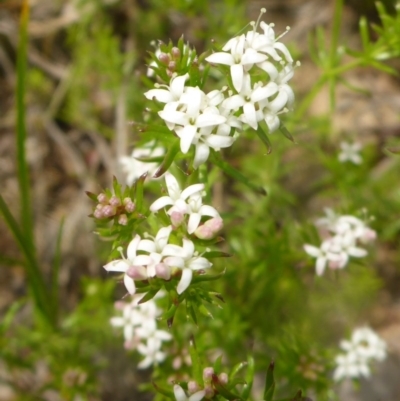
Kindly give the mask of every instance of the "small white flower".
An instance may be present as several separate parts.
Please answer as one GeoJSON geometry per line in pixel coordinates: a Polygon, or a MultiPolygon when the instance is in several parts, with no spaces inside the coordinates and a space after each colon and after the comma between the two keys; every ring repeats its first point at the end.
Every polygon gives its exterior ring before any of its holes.
{"type": "Polygon", "coordinates": [[[304,249],[308,254],[316,259],[316,271],[317,275],[321,275],[324,273],[326,266],[328,262],[332,262],[339,267],[343,266],[342,265],[342,257],[338,254],[334,248],[333,249],[334,245],[331,239],[328,239],[321,244],[320,248],[307,244],[304,245],[304,249]]]}
{"type": "Polygon", "coordinates": [[[179,101],[181,97],[184,92],[185,87],[185,83],[189,75],[186,74],[182,76],[176,76],[171,79],[169,86],[165,85],[159,85],[157,89],[152,89],[144,93],[145,97],[150,100],[156,99],[158,101],[162,103],[170,103],[179,101]]]}
{"type": "Polygon", "coordinates": [[[146,255],[136,255],[138,245],[141,239],[139,235],[136,235],[134,239],[129,243],[127,250],[127,258],[125,258],[121,252],[122,259],[114,260],[102,267],[109,272],[120,272],[125,274],[123,278],[125,286],[128,292],[132,295],[135,293],[136,289],[135,283],[133,279],[127,274],[130,268],[144,268],[145,265],[152,263],[152,259],[146,255]]]}
{"type": "Polygon", "coordinates": [[[178,210],[182,213],[187,213],[188,207],[186,200],[190,196],[200,192],[204,189],[204,184],[196,184],[192,185],[181,191],[180,187],[175,177],[171,173],[166,173],[165,178],[166,183],[169,196],[164,196],[158,199],[150,206],[150,211],[155,212],[167,206],[173,206],[173,208],[170,208],[168,212],[170,215],[173,211],[178,210]]]}
{"type": "Polygon", "coordinates": [[[188,212],[189,216],[188,227],[188,233],[191,234],[195,232],[200,223],[202,216],[216,217],[220,217],[216,209],[211,206],[205,205],[202,204],[202,198],[200,194],[194,194],[189,198],[188,203],[189,207],[188,212]]]}
{"type": "Polygon", "coordinates": [[[213,265],[206,258],[199,256],[195,250],[193,242],[184,238],[182,247],[176,245],[168,244],[164,249],[164,253],[167,257],[163,261],[172,268],[176,268],[182,270],[182,275],[179,283],[177,289],[178,294],[183,293],[190,285],[193,275],[193,271],[203,270],[211,267],[213,265]]]}
{"type": "Polygon", "coordinates": [[[203,399],[205,395],[205,391],[203,390],[197,392],[188,397],[187,396],[181,386],[180,386],[176,384],[174,386],[174,393],[176,401],[199,401],[203,399]]]}
{"type": "Polygon", "coordinates": [[[172,230],[172,226],[167,226],[169,227],[164,227],[159,230],[156,236],[153,240],[148,239],[144,239],[139,242],[137,249],[148,252],[152,262],[147,265],[147,271],[148,277],[154,277],[156,274],[156,265],[160,263],[162,258],[162,253],[164,248],[168,242],[169,236],[172,230]]]}
{"type": "Polygon", "coordinates": [[[339,161],[343,163],[347,161],[352,163],[358,165],[362,163],[362,158],[360,154],[359,154],[362,148],[362,146],[360,143],[356,142],[355,143],[341,142],[340,145],[341,151],[338,156],[339,161]]]}
{"type": "Polygon", "coordinates": [[[339,381],[345,378],[356,379],[362,377],[370,377],[370,369],[366,359],[361,358],[355,353],[350,352],[346,354],[342,354],[338,355],[335,359],[337,366],[334,372],[333,377],[335,381],[339,381]]]}

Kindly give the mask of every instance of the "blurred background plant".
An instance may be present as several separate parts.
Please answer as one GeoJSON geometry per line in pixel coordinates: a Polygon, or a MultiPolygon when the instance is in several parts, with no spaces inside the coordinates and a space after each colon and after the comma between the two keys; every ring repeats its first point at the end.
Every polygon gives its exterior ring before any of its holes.
{"type": "MultiPolygon", "coordinates": [[[[394,1],[372,2],[277,1],[119,0],[31,1],[23,13],[18,0],[0,2],[0,81],[2,89],[0,131],[1,232],[0,259],[2,270],[0,309],[2,314],[0,346],[0,399],[74,399],[144,400],[153,398],[150,378],[165,385],[168,379],[185,380],[188,370],[186,363],[190,337],[195,331],[197,351],[211,366],[221,354],[224,366],[232,366],[255,356],[254,400],[262,397],[263,380],[272,359],[276,361],[275,376],[279,384],[278,397],[292,396],[298,387],[317,400],[395,398],[400,390],[393,374],[400,366],[400,352],[397,341],[400,336],[399,271],[400,190],[398,177],[400,159],[385,149],[399,148],[400,62],[400,12],[394,1]],[[276,23],[276,33],[283,32],[288,24],[292,28],[284,40],[302,63],[295,75],[296,112],[283,118],[296,144],[271,136],[271,155],[251,136],[224,153],[225,159],[248,179],[268,189],[266,198],[227,177],[217,168],[210,170],[213,203],[225,220],[223,250],[234,256],[216,262],[217,269],[227,269],[224,277],[211,285],[224,299],[223,309],[209,308],[215,319],[200,317],[197,330],[181,313],[172,329],[174,335],[166,361],[152,371],[137,371],[138,355],[124,352],[121,339],[108,322],[113,314],[113,302],[124,295],[123,289],[108,278],[101,267],[109,257],[110,243],[97,241],[91,232],[95,229],[87,216],[93,208],[83,191],[100,192],[100,188],[110,186],[113,174],[121,181],[125,180],[119,160],[146,137],[138,125],[145,120],[143,91],[147,90],[146,73],[154,41],[177,42],[181,35],[200,53],[223,44],[257,16],[261,7],[268,8],[263,20],[276,23]],[[320,241],[314,223],[328,206],[340,214],[375,218],[368,224],[377,232],[377,241],[368,247],[368,257],[352,260],[343,271],[328,270],[322,278],[315,275],[314,261],[302,250],[305,243],[318,246],[320,241]],[[376,370],[376,379],[360,380],[358,393],[344,384],[334,388],[331,379],[339,342],[358,325],[373,325],[387,342],[391,357],[376,370]],[[360,145],[361,165],[339,159],[342,141],[360,145]]],[[[158,193],[161,183],[156,181],[149,183],[148,192],[158,193]]]]}

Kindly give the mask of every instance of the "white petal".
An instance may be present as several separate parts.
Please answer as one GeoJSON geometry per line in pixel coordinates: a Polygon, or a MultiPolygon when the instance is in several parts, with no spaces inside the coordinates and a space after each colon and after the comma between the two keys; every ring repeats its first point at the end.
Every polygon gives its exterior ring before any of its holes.
{"type": "Polygon", "coordinates": [[[244,73],[243,66],[239,64],[235,64],[231,66],[230,71],[233,85],[237,92],[240,92],[242,88],[243,83],[243,79],[244,73]]]}
{"type": "Polygon", "coordinates": [[[251,97],[252,102],[257,102],[261,100],[263,100],[275,94],[278,90],[278,86],[275,82],[271,82],[266,85],[262,87],[258,87],[252,92],[251,97]]]}
{"type": "Polygon", "coordinates": [[[171,256],[167,256],[163,261],[165,264],[171,267],[176,267],[180,269],[182,269],[185,267],[185,263],[183,258],[181,257],[171,256]]]}
{"type": "Polygon", "coordinates": [[[186,251],[180,246],[172,244],[167,244],[169,245],[166,245],[162,252],[162,255],[165,256],[169,256],[180,257],[182,258],[186,256],[186,251]]]}
{"type": "Polygon", "coordinates": [[[104,266],[103,265],[104,269],[110,272],[124,272],[129,268],[129,264],[125,261],[121,259],[120,260],[116,260],[109,263],[104,266]]]}
{"type": "Polygon", "coordinates": [[[192,213],[189,218],[188,225],[188,233],[191,234],[196,230],[199,224],[201,219],[201,215],[198,213],[192,213]]]}
{"type": "Polygon", "coordinates": [[[168,103],[174,100],[169,90],[163,89],[153,89],[144,93],[145,97],[150,100],[153,100],[154,98],[158,101],[164,103],[168,103]]]}
{"type": "Polygon", "coordinates": [[[254,104],[250,103],[245,103],[243,107],[245,122],[249,125],[254,129],[257,129],[257,122],[256,113],[255,109],[254,104]]]}
{"type": "Polygon", "coordinates": [[[141,240],[139,235],[137,234],[134,238],[129,244],[127,250],[127,257],[130,261],[131,260],[136,256],[136,253],[137,247],[140,241],[141,240]]]}
{"type": "Polygon", "coordinates": [[[175,384],[174,387],[174,393],[176,401],[188,401],[188,399],[184,391],[179,385],[175,384]]]}
{"type": "Polygon", "coordinates": [[[206,138],[205,142],[211,147],[216,150],[219,150],[220,148],[224,148],[228,147],[232,145],[234,141],[234,138],[229,136],[215,135],[211,135],[206,138]]]}
{"type": "Polygon", "coordinates": [[[163,196],[155,201],[150,207],[150,211],[153,212],[155,212],[163,208],[168,205],[173,205],[174,203],[174,201],[168,196],[163,196]]]}
{"type": "Polygon", "coordinates": [[[202,205],[199,211],[199,213],[203,216],[219,217],[219,214],[215,208],[211,206],[207,205],[202,205]]]}
{"type": "Polygon", "coordinates": [[[158,112],[159,116],[164,120],[170,123],[181,125],[183,125],[187,124],[188,118],[186,113],[174,110],[167,111],[163,110],[158,112]]]}
{"type": "Polygon", "coordinates": [[[196,123],[197,127],[205,127],[222,124],[222,123],[226,122],[226,117],[223,116],[218,114],[208,113],[203,113],[196,119],[196,123]]]}
{"type": "Polygon", "coordinates": [[[185,238],[183,238],[183,249],[185,250],[187,257],[191,257],[193,255],[195,248],[194,243],[191,241],[185,238]]]}
{"type": "Polygon", "coordinates": [[[267,59],[267,56],[263,54],[259,53],[253,49],[249,48],[245,52],[241,60],[241,65],[252,64],[261,63],[267,59]]]}
{"type": "Polygon", "coordinates": [[[191,125],[187,125],[180,131],[179,136],[181,138],[180,145],[181,152],[185,154],[187,153],[190,147],[197,132],[197,126],[191,125]]]}
{"type": "Polygon", "coordinates": [[[245,103],[245,101],[243,97],[239,95],[234,95],[224,100],[222,107],[228,110],[236,110],[243,106],[245,103]]]}
{"type": "Polygon", "coordinates": [[[269,107],[272,111],[277,112],[283,109],[286,104],[288,100],[288,96],[286,92],[284,91],[280,91],[275,99],[270,102],[269,107]]]}
{"type": "Polygon", "coordinates": [[[170,86],[170,90],[177,101],[180,96],[181,96],[184,90],[185,84],[185,82],[189,75],[185,73],[185,75],[175,77],[175,78],[171,80],[170,86]]]}
{"type": "Polygon", "coordinates": [[[321,254],[321,249],[314,246],[306,244],[303,247],[307,254],[308,254],[313,257],[319,257],[321,254]]]}
{"type": "Polygon", "coordinates": [[[183,190],[181,195],[181,199],[186,199],[190,196],[194,194],[203,190],[204,188],[204,184],[200,184],[202,183],[198,184],[195,184],[190,186],[183,190]]]}
{"type": "Polygon", "coordinates": [[[209,146],[203,143],[198,143],[196,146],[195,155],[193,163],[193,165],[195,169],[197,168],[202,164],[206,162],[209,156],[210,150],[209,151],[209,146]]]}
{"type": "Polygon", "coordinates": [[[133,295],[135,293],[136,289],[134,280],[125,274],[124,277],[124,283],[126,288],[129,293],[129,294],[133,295]]]}
{"type": "Polygon", "coordinates": [[[180,294],[184,292],[189,286],[191,282],[193,274],[191,269],[185,268],[182,271],[182,276],[179,283],[177,287],[177,293],[180,294]]]}
{"type": "Polygon", "coordinates": [[[316,262],[316,271],[317,275],[322,275],[325,269],[326,262],[326,258],[324,257],[319,257],[316,262]]]}
{"type": "Polygon", "coordinates": [[[154,241],[145,239],[143,240],[141,240],[139,244],[137,249],[151,253],[156,251],[156,247],[154,241]]]}
{"type": "Polygon", "coordinates": [[[199,401],[203,399],[205,395],[205,390],[202,390],[195,393],[190,396],[189,401],[199,401]]]}
{"type": "Polygon", "coordinates": [[[200,270],[210,268],[212,265],[213,264],[206,259],[207,258],[202,257],[198,257],[192,259],[189,266],[191,270],[200,270]]]}
{"type": "Polygon", "coordinates": [[[219,64],[230,65],[234,64],[234,59],[232,55],[228,53],[222,52],[216,52],[218,53],[214,53],[206,58],[207,61],[211,63],[219,64]]]}

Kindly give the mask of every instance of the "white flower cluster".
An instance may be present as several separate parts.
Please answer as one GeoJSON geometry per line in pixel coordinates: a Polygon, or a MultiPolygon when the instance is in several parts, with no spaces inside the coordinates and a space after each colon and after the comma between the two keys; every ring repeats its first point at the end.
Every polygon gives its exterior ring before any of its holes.
{"type": "Polygon", "coordinates": [[[239,120],[256,129],[259,122],[264,120],[271,133],[279,128],[280,122],[278,115],[292,107],[294,100],[294,94],[288,82],[294,75],[293,60],[286,46],[278,41],[282,36],[275,38],[274,25],[261,22],[260,26],[264,33],[256,32],[256,25],[247,33],[231,39],[226,43],[221,52],[217,52],[206,58],[210,63],[230,66],[230,74],[232,82],[237,94],[232,94],[222,103],[222,107],[234,113],[239,112],[239,120]],[[258,81],[252,82],[253,76],[261,71],[266,73],[269,78],[268,82],[258,81]]]}
{"type": "Polygon", "coordinates": [[[341,269],[345,267],[351,257],[361,258],[367,255],[367,251],[359,246],[359,244],[366,244],[376,239],[376,232],[366,225],[366,223],[354,216],[348,215],[337,216],[331,209],[326,209],[326,217],[317,220],[316,224],[327,231],[327,237],[322,243],[319,248],[308,244],[304,244],[304,249],[308,254],[316,259],[316,272],[319,276],[323,274],[327,265],[332,269],[341,269]]]}
{"type": "Polygon", "coordinates": [[[143,294],[140,295],[135,295],[130,303],[126,303],[121,301],[117,302],[115,306],[117,310],[121,311],[122,315],[111,318],[110,322],[113,327],[122,328],[125,342],[124,345],[126,349],[135,349],[145,358],[138,364],[138,368],[144,369],[152,365],[164,361],[166,354],[160,350],[164,341],[170,341],[172,338],[171,334],[163,330],[157,330],[157,318],[161,313],[153,299],[139,305],[139,301],[143,298],[143,294]]]}
{"type": "Polygon", "coordinates": [[[346,340],[340,342],[340,347],[345,353],[339,354],[335,359],[337,367],[336,368],[333,375],[334,380],[338,381],[344,378],[349,378],[353,379],[370,376],[370,362],[374,360],[381,361],[386,358],[386,343],[371,329],[367,327],[355,329],[352,335],[350,341],[346,340]]]}
{"type": "MultiPolygon", "coordinates": [[[[140,281],[155,277],[168,280],[175,275],[181,275],[176,291],[180,294],[186,290],[190,284],[195,271],[202,271],[211,267],[213,264],[196,252],[194,244],[191,240],[184,238],[182,246],[168,243],[173,227],[170,225],[159,230],[156,236],[143,239],[137,234],[129,244],[127,250],[127,257],[123,256],[121,248],[121,259],[113,260],[104,267],[108,272],[124,272],[124,283],[128,292],[132,295],[136,292],[135,280],[140,281]]],[[[181,191],[178,183],[174,176],[168,173],[165,175],[169,196],[162,196],[151,205],[150,210],[154,212],[168,205],[172,206],[167,212],[171,217],[173,224],[185,222],[185,215],[189,215],[187,226],[187,232],[204,239],[213,238],[222,226],[222,219],[214,208],[201,203],[201,192],[204,188],[204,184],[195,184],[181,191]],[[200,225],[203,216],[213,217],[200,225]]]]}
{"type": "Polygon", "coordinates": [[[208,159],[211,148],[217,151],[231,146],[242,129],[243,122],[256,130],[259,122],[265,121],[271,133],[280,127],[279,114],[285,112],[293,106],[294,94],[288,82],[293,76],[294,71],[293,60],[287,48],[275,36],[273,25],[260,22],[263,33],[258,33],[256,25],[247,33],[231,39],[226,43],[221,52],[214,53],[205,59],[212,64],[221,64],[229,66],[234,91],[214,90],[206,94],[200,88],[186,85],[189,75],[173,76],[169,85],[159,85],[145,93],[145,97],[165,104],[163,110],[158,113],[168,126],[180,139],[180,149],[185,155],[192,145],[196,146],[193,166],[196,168],[208,159]]]}

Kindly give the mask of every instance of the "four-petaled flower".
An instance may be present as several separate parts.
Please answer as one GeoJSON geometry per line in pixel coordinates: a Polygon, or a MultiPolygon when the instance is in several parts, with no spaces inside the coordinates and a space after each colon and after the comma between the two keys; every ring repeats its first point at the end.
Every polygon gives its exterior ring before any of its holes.
{"type": "Polygon", "coordinates": [[[188,397],[180,385],[175,384],[174,387],[174,393],[176,401],[199,401],[203,399],[205,395],[205,391],[203,390],[196,392],[188,397]]]}

